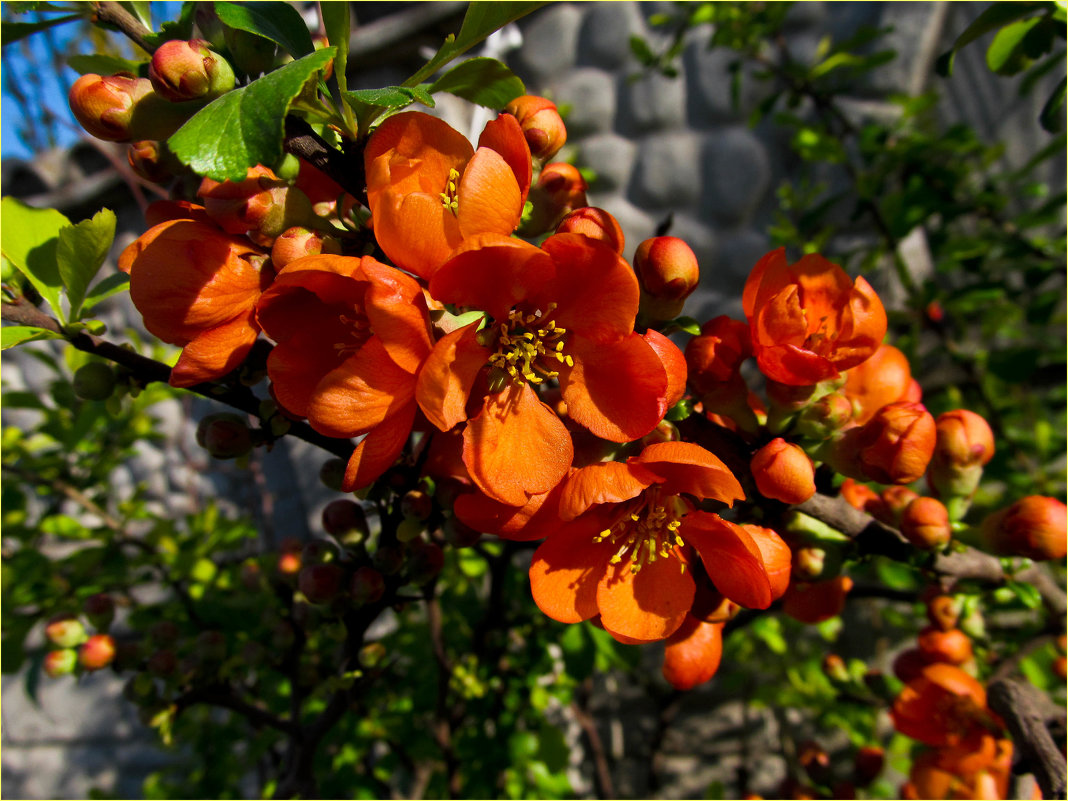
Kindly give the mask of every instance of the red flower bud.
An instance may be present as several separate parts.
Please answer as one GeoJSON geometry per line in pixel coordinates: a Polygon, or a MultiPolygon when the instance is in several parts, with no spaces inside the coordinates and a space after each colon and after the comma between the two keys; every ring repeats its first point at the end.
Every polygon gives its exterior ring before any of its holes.
{"type": "Polygon", "coordinates": [[[78,662],[78,657],[76,651],[66,648],[48,652],[45,656],[42,667],[45,672],[49,677],[54,678],[73,673],[77,666],[78,662]]]}
{"type": "Polygon", "coordinates": [[[68,95],[69,104],[75,117],[85,130],[96,138],[108,141],[128,141],[132,138],[131,125],[135,105],[153,92],[150,80],[124,75],[117,75],[106,77],[90,73],[80,76],[72,86],[68,95]]]}
{"type": "Polygon", "coordinates": [[[843,683],[849,681],[850,678],[847,667],[843,659],[839,655],[831,653],[826,655],[823,659],[821,667],[824,675],[835,682],[843,683]]]}
{"type": "Polygon", "coordinates": [[[831,456],[831,464],[844,474],[858,479],[875,481],[886,484],[907,484],[921,477],[926,470],[934,450],[936,436],[934,419],[922,404],[903,401],[885,405],[863,426],[848,430],[834,445],[831,456]]]}
{"type": "Polygon", "coordinates": [[[433,509],[433,500],[427,493],[420,490],[410,490],[401,497],[400,507],[402,515],[407,518],[413,518],[419,520],[426,520],[430,515],[433,509]]]}
{"type": "Polygon", "coordinates": [[[920,497],[918,493],[907,487],[899,485],[894,485],[884,489],[880,494],[887,515],[883,521],[894,527],[900,526],[901,517],[907,507],[915,500],[920,497]]]}
{"type": "Polygon", "coordinates": [[[360,604],[374,603],[383,597],[385,589],[385,584],[382,574],[370,566],[364,566],[357,569],[353,574],[350,585],[350,593],[355,603],[360,604]]]}
{"type": "Polygon", "coordinates": [[[342,538],[352,534],[357,533],[365,537],[369,534],[369,530],[365,513],[362,506],[357,502],[346,499],[338,499],[327,504],[322,511],[321,520],[324,530],[329,534],[335,537],[342,538]]]}
{"type": "Polygon", "coordinates": [[[137,175],[152,183],[162,183],[173,177],[172,171],[166,163],[167,159],[161,149],[160,143],[155,140],[140,140],[130,144],[127,150],[127,159],[130,166],[137,175]]]}
{"type": "Polygon", "coordinates": [[[249,169],[245,180],[218,182],[208,178],[202,180],[198,193],[203,200],[206,213],[227,233],[254,235],[258,244],[269,244],[288,228],[310,222],[314,216],[311,203],[304,193],[280,180],[269,168],[259,165],[249,169]]]}
{"type": "Polygon", "coordinates": [[[844,607],[846,597],[853,585],[853,580],[845,576],[839,576],[831,580],[811,583],[791,583],[782,599],[782,612],[803,623],[816,623],[838,616],[844,607]]]}
{"type": "Polygon", "coordinates": [[[846,373],[847,379],[842,392],[853,404],[855,411],[855,423],[864,424],[880,409],[887,404],[902,400],[910,390],[912,379],[909,362],[901,351],[889,344],[881,344],[869,358],[846,373]]]}
{"type": "Polygon", "coordinates": [[[505,108],[506,112],[515,116],[520,125],[533,158],[543,163],[553,157],[565,144],[567,136],[566,128],[555,104],[545,98],[538,96],[524,95],[509,102],[505,108]]]}
{"type": "Polygon", "coordinates": [[[302,226],[295,226],[285,230],[275,240],[271,249],[271,258],[274,269],[278,271],[293,261],[304,256],[326,253],[340,255],[341,251],[340,243],[334,237],[326,236],[302,226]]]}
{"type": "Polygon", "coordinates": [[[679,301],[684,300],[696,289],[700,275],[696,256],[686,242],[676,237],[662,236],[644,240],[635,251],[634,264],[641,286],[648,294],[657,299],[679,301]]]}
{"type": "Polygon", "coordinates": [[[298,587],[300,591],[311,604],[326,604],[334,600],[341,586],[342,570],[336,563],[307,565],[301,569],[298,580],[298,587]]]}
{"type": "Polygon", "coordinates": [[[527,235],[535,235],[553,229],[566,214],[574,210],[588,206],[586,192],[588,185],[577,168],[569,164],[561,162],[555,162],[547,165],[542,169],[537,182],[531,189],[528,198],[533,205],[533,211],[529,220],[522,225],[522,232],[527,235]]]}
{"type": "Polygon", "coordinates": [[[149,65],[148,76],[152,86],[159,95],[172,102],[214,98],[234,88],[235,76],[228,62],[210,49],[208,42],[199,38],[187,41],[173,40],[164,43],[156,50],[149,65]]]}
{"type": "Polygon", "coordinates": [[[931,623],[943,631],[948,631],[956,627],[962,610],[960,602],[951,595],[939,594],[928,599],[926,608],[927,616],[931,623]]]}
{"type": "Polygon", "coordinates": [[[253,446],[252,434],[246,421],[237,414],[221,412],[208,415],[199,422],[196,434],[197,443],[208,451],[214,458],[223,459],[237,458],[250,452],[253,446]]]}
{"type": "Polygon", "coordinates": [[[854,410],[853,405],[847,397],[837,392],[833,392],[822,396],[804,408],[795,421],[794,430],[798,435],[812,439],[823,440],[827,439],[853,422],[854,410]]]}
{"type": "Polygon", "coordinates": [[[55,618],[47,624],[45,631],[46,635],[50,642],[61,648],[74,648],[87,640],[87,634],[81,621],[69,615],[63,615],[55,618]]]}
{"type": "Polygon", "coordinates": [[[910,682],[921,674],[923,668],[931,662],[924,653],[917,648],[909,648],[898,654],[893,663],[892,668],[894,675],[903,682],[910,682]]]}
{"type": "Polygon", "coordinates": [[[995,450],[993,432],[984,418],[968,410],[961,409],[940,414],[936,421],[936,446],[928,472],[928,482],[940,496],[969,498],[974,492],[982,476],[982,469],[991,459],[995,450]]]}
{"type": "Polygon", "coordinates": [[[761,448],[752,458],[750,467],[758,489],[762,495],[790,504],[802,503],[812,497],[816,490],[814,479],[815,473],[811,458],[796,444],[787,442],[781,437],[773,440],[761,448]]]}
{"type": "Polygon", "coordinates": [[[617,220],[608,212],[602,209],[594,207],[584,207],[576,209],[565,216],[556,228],[556,233],[577,233],[598,241],[602,242],[612,248],[617,254],[622,255],[624,249],[625,239],[624,234],[617,220]]]}
{"type": "Polygon", "coordinates": [[[952,629],[944,631],[934,626],[928,626],[918,635],[918,645],[920,651],[929,663],[940,662],[956,665],[962,665],[973,658],[973,653],[971,641],[966,634],[958,629],[952,629]]]}
{"type": "Polygon", "coordinates": [[[939,500],[928,497],[917,497],[908,504],[901,516],[900,525],[901,532],[915,547],[927,550],[937,549],[946,546],[952,538],[952,530],[947,509],[939,500]]]}
{"type": "Polygon", "coordinates": [[[92,636],[79,649],[78,659],[84,669],[91,671],[102,669],[112,662],[116,653],[115,642],[109,634],[97,634],[92,636]]]}
{"type": "Polygon", "coordinates": [[[850,505],[859,510],[863,511],[884,522],[892,521],[892,516],[888,511],[886,503],[880,494],[866,485],[857,482],[851,478],[847,478],[843,483],[840,489],[841,495],[850,505]]]}
{"type": "Polygon", "coordinates": [[[861,746],[854,755],[853,776],[857,784],[864,786],[871,784],[879,775],[883,769],[885,761],[885,756],[882,748],[875,746],[861,746]]]}
{"type": "Polygon", "coordinates": [[[701,325],[701,334],[690,339],[685,349],[690,384],[699,393],[703,394],[730,380],[745,359],[752,355],[748,326],[742,322],[721,314],[701,325]]]}
{"type": "Polygon", "coordinates": [[[1040,496],[1027,496],[1007,508],[989,515],[982,523],[982,539],[989,549],[998,554],[1026,557],[1038,561],[1056,560],[1064,558],[1068,549],[1066,542],[1066,505],[1055,498],[1040,496]]]}

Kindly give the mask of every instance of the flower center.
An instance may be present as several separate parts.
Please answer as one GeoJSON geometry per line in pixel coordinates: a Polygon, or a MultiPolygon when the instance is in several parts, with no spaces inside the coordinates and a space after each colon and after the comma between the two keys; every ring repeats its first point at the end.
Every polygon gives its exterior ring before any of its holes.
{"type": "MultiPolygon", "coordinates": [[[[608,540],[619,548],[610,560],[610,564],[619,564],[626,558],[631,559],[631,573],[638,573],[642,567],[659,559],[675,555],[675,548],[683,546],[684,542],[678,532],[681,523],[678,514],[683,505],[676,496],[670,496],[661,501],[654,487],[635,510],[626,514],[611,527],[602,531],[593,538],[598,543],[608,540]]],[[[685,563],[680,560],[680,569],[685,571],[685,563]]]]}
{"type": "Polygon", "coordinates": [[[455,215],[458,211],[458,182],[461,174],[454,168],[449,171],[444,191],[440,193],[444,208],[450,211],[455,215]]]}
{"type": "MultiPolygon", "coordinates": [[[[574,364],[572,357],[564,353],[567,330],[559,326],[539,310],[532,313],[525,313],[520,310],[512,310],[504,321],[480,334],[480,341],[487,347],[497,344],[496,352],[487,360],[490,367],[490,392],[498,392],[509,381],[515,384],[521,384],[525,381],[534,384],[558,377],[559,372],[551,368],[564,364],[571,368],[574,364]]],[[[557,304],[549,304],[546,314],[551,314],[557,304]]]]}
{"type": "Polygon", "coordinates": [[[357,306],[350,311],[337,315],[343,340],[332,344],[338,358],[346,358],[356,352],[365,344],[372,334],[369,320],[363,312],[362,308],[357,306]]]}

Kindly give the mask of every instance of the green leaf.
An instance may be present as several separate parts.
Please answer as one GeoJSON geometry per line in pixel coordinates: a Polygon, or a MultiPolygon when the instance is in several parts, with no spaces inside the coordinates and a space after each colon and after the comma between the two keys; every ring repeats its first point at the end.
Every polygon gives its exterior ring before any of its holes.
{"type": "Polygon", "coordinates": [[[1066,89],[1066,79],[1062,79],[1042,108],[1039,119],[1044,130],[1051,133],[1055,133],[1062,129],[1064,121],[1064,108],[1066,89]]]}
{"type": "Polygon", "coordinates": [[[219,19],[227,26],[263,37],[279,45],[295,58],[300,58],[314,52],[314,46],[306,25],[299,12],[292,6],[284,2],[262,2],[248,3],[216,2],[214,6],[219,19]]]}
{"type": "Polygon", "coordinates": [[[939,58],[936,67],[939,74],[946,76],[952,75],[953,60],[956,51],[969,44],[990,31],[1000,28],[1011,22],[1024,17],[1036,10],[1042,8],[1047,4],[1040,2],[1010,2],[997,2],[993,4],[981,14],[958,36],[952,48],[939,58]]]}
{"type": "Polygon", "coordinates": [[[5,46],[39,32],[64,23],[82,19],[82,15],[74,14],[64,16],[32,23],[10,22],[5,21],[0,24],[0,38],[5,46]]]}
{"type": "Polygon", "coordinates": [[[149,28],[152,28],[151,13],[151,9],[149,0],[125,0],[119,3],[122,6],[144,25],[149,28]]]}
{"type": "Polygon", "coordinates": [[[26,342],[44,339],[63,339],[62,335],[47,329],[31,326],[4,326],[0,331],[0,350],[5,350],[16,345],[26,342]]]}
{"type": "Polygon", "coordinates": [[[6,197],[0,201],[0,210],[4,223],[0,231],[0,253],[24,274],[50,306],[61,322],[65,322],[59,299],[62,282],[56,260],[59,229],[70,226],[70,221],[61,213],[53,209],[35,209],[14,198],[6,197]]]}
{"type": "Polygon", "coordinates": [[[526,93],[524,84],[510,69],[496,59],[485,57],[476,57],[462,63],[447,72],[431,85],[430,92],[447,92],[479,105],[496,110],[502,109],[513,99],[526,93]]]}
{"type": "Polygon", "coordinates": [[[418,71],[402,84],[409,87],[418,85],[438,71],[442,67],[485,39],[489,35],[510,22],[528,14],[545,4],[544,0],[532,2],[489,2],[485,0],[470,2],[458,35],[448,35],[445,42],[435,55],[418,71]]]}
{"type": "Polygon", "coordinates": [[[97,283],[87,293],[82,307],[83,315],[105,299],[128,289],[130,280],[128,274],[119,272],[108,276],[97,283]]]}
{"type": "Polygon", "coordinates": [[[987,67],[999,75],[1013,75],[1030,65],[1028,40],[1044,20],[1040,16],[1008,25],[1000,30],[991,43],[986,54],[987,67]]]}
{"type": "Polygon", "coordinates": [[[350,29],[350,9],[348,3],[320,3],[319,7],[324,29],[328,43],[336,48],[333,73],[338,85],[338,89],[343,93],[347,91],[347,60],[349,51],[350,29]]]}
{"type": "Polygon", "coordinates": [[[81,75],[89,74],[112,75],[121,72],[129,72],[139,76],[143,69],[147,69],[147,62],[138,62],[104,54],[76,54],[67,59],[68,65],[81,75]]]}
{"type": "Polygon", "coordinates": [[[66,515],[54,515],[44,519],[39,526],[42,532],[69,539],[85,539],[92,536],[92,532],[85,526],[73,517],[66,515]]]}
{"type": "Polygon", "coordinates": [[[414,102],[419,102],[429,107],[435,107],[435,102],[428,91],[428,85],[424,84],[414,87],[391,86],[378,89],[355,90],[343,93],[343,98],[356,112],[363,112],[369,109],[397,109],[405,107],[414,102]]]}
{"type": "Polygon", "coordinates": [[[88,286],[99,270],[108,254],[115,237],[116,216],[110,209],[103,209],[90,220],[85,220],[73,226],[61,229],[56,253],[59,273],[63,281],[70,306],[70,321],[78,320],[88,286]]]}
{"type": "Polygon", "coordinates": [[[1041,593],[1031,584],[1012,580],[1008,580],[1007,586],[1028,609],[1039,609],[1042,605],[1041,593]]]}
{"type": "Polygon", "coordinates": [[[167,140],[168,147],[182,163],[192,168],[197,174],[217,180],[242,180],[248,168],[260,164],[273,164],[281,157],[285,114],[290,104],[312,77],[322,70],[334,55],[335,49],[330,47],[312,53],[217,99],[200,111],[167,140]]]}

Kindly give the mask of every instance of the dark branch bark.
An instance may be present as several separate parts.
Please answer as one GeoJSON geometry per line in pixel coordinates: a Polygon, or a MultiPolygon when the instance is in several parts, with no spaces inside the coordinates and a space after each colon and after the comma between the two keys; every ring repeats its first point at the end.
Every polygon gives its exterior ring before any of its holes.
{"type": "Polygon", "coordinates": [[[201,703],[228,709],[246,718],[252,725],[260,727],[264,726],[272,728],[293,737],[300,731],[296,724],[279,718],[266,710],[251,704],[237,696],[231,687],[221,686],[192,689],[175,700],[176,716],[189,707],[201,703]]]}
{"type": "Polygon", "coordinates": [[[131,14],[118,2],[104,1],[106,2],[94,2],[94,17],[96,21],[115,27],[137,45],[149,53],[153,53],[157,49],[146,40],[153,33],[131,14]]]}
{"type": "Polygon", "coordinates": [[[1045,799],[1064,799],[1066,795],[1066,779],[1065,756],[1054,742],[1045,722],[1042,700],[1033,686],[1020,679],[998,679],[988,686],[989,707],[1003,718],[1021,755],[1038,782],[1045,799]]]}
{"type": "Polygon", "coordinates": [[[330,145],[317,134],[307,122],[297,117],[290,115],[285,118],[285,135],[283,146],[286,151],[306,161],[335,180],[344,190],[358,199],[362,204],[367,205],[365,172],[362,151],[362,147],[351,150],[340,150],[330,145]]]}

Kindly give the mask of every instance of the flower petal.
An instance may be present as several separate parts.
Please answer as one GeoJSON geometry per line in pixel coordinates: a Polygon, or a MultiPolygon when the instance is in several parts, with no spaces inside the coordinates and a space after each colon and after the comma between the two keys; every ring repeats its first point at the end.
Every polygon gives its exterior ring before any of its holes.
{"type": "Polygon", "coordinates": [[[442,431],[447,431],[467,418],[466,405],[473,386],[490,353],[477,342],[478,325],[477,321],[450,333],[437,342],[419,372],[416,391],[416,396],[420,407],[430,422],[442,431]]]}
{"type": "Polygon", "coordinates": [[[380,424],[388,417],[395,414],[414,399],[415,378],[397,366],[390,358],[379,338],[374,335],[357,353],[323,376],[316,386],[307,409],[309,424],[319,432],[329,436],[346,438],[367,431],[380,424]]]}
{"type": "Polygon", "coordinates": [[[430,289],[432,296],[442,302],[486,311],[496,320],[506,319],[510,310],[528,297],[554,275],[555,268],[551,257],[540,249],[521,240],[496,234],[484,234],[467,239],[431,278],[430,289]]]}
{"type": "Polygon", "coordinates": [[[688,371],[686,359],[682,351],[669,339],[655,329],[649,328],[642,337],[658,355],[665,369],[668,380],[666,399],[666,407],[669,409],[681,399],[685,391],[688,371]]]}
{"type": "Polygon", "coordinates": [[[343,491],[350,492],[370,485],[384,472],[396,462],[409,438],[417,407],[414,403],[409,403],[371,430],[356,447],[347,465],[342,484],[343,491]]]}
{"type": "Polygon", "coordinates": [[[451,169],[461,170],[472,155],[473,148],[466,138],[443,120],[421,112],[403,112],[388,118],[378,126],[370,138],[364,152],[368,197],[372,211],[384,190],[391,189],[404,193],[423,192],[436,196],[443,191],[451,169]]]}
{"type": "Polygon", "coordinates": [[[507,236],[511,234],[519,223],[523,208],[520,187],[510,166],[500,154],[488,147],[480,147],[468,163],[460,179],[457,195],[457,217],[461,233],[465,238],[484,233],[495,233],[507,236]]]}
{"type": "Polygon", "coordinates": [[[632,572],[630,559],[610,566],[597,587],[597,606],[601,614],[601,621],[607,631],[640,640],[653,641],[666,638],[679,628],[688,613],[694,599],[695,585],[690,572],[679,568],[684,564],[677,555],[647,563],[636,573],[632,572]]]}
{"type": "MultiPolygon", "coordinates": [[[[493,499],[478,490],[458,496],[452,509],[459,520],[479,532],[489,533],[514,541],[531,541],[558,533],[561,523],[557,510],[559,495],[563,484],[559,483],[548,492],[531,495],[527,503],[521,507],[510,506],[493,499]]],[[[591,538],[595,530],[595,523],[589,526],[591,538]]]]}
{"type": "Polygon", "coordinates": [[[616,462],[604,462],[583,467],[574,472],[562,485],[559,509],[560,520],[572,520],[598,504],[624,502],[637,497],[649,486],[659,478],[641,465],[616,462]]]}
{"type": "Polygon", "coordinates": [[[613,552],[610,544],[594,542],[592,533],[588,532],[582,524],[570,524],[548,538],[534,553],[529,571],[532,596],[541,611],[552,619],[566,623],[577,623],[591,618],[598,614],[597,597],[598,582],[605,573],[606,565],[613,552]]]}
{"type": "Polygon", "coordinates": [[[425,296],[419,284],[407,275],[370,257],[360,258],[360,273],[372,283],[365,299],[365,311],[373,331],[380,338],[393,361],[407,372],[415,374],[430,352],[432,342],[425,296]]]}
{"type": "Polygon", "coordinates": [[[525,506],[530,495],[546,492],[558,483],[567,473],[573,457],[573,446],[566,427],[551,409],[540,401],[529,385],[510,385],[500,392],[486,397],[482,411],[468,422],[464,435],[463,460],[477,486],[488,495],[504,503],[515,506],[525,506]]]}
{"type": "Polygon", "coordinates": [[[708,574],[718,590],[729,599],[747,608],[765,609],[772,603],[772,590],[760,549],[748,532],[740,526],[724,520],[717,515],[699,511],[688,514],[683,520],[680,532],[684,540],[697,550],[708,574]]]}
{"type": "Polygon", "coordinates": [[[570,417],[601,438],[617,442],[627,442],[640,438],[657,426],[666,411],[667,375],[660,358],[641,336],[632,332],[630,336],[610,344],[601,344],[579,337],[568,338],[564,352],[574,359],[573,369],[560,364],[559,379],[570,417]]]}
{"type": "Polygon", "coordinates": [[[441,199],[436,195],[417,193],[402,194],[392,190],[385,190],[372,208],[372,219],[376,240],[383,251],[395,265],[426,279],[430,278],[462,241],[459,223],[454,215],[443,207],[441,199]]]}
{"type": "Polygon", "coordinates": [[[688,690],[712,678],[720,665],[723,644],[722,637],[723,623],[707,623],[688,614],[685,620],[678,630],[667,639],[662,673],[667,681],[678,690],[688,690]]]}
{"type": "Polygon", "coordinates": [[[499,153],[512,170],[521,193],[520,205],[526,201],[532,179],[532,160],[530,150],[518,120],[513,115],[502,113],[495,119],[487,123],[478,141],[479,148],[486,147],[499,153]]]}
{"type": "Polygon", "coordinates": [[[732,505],[735,500],[743,500],[745,496],[740,484],[733,474],[721,460],[703,447],[688,442],[664,442],[651,444],[635,459],[664,480],[664,492],[670,494],[686,493],[698,498],[714,499],[732,505]]]}
{"type": "Polygon", "coordinates": [[[259,330],[253,322],[253,310],[249,309],[247,313],[222,325],[207,330],[197,336],[184,347],[181,355],[170,374],[169,383],[176,387],[188,387],[202,382],[220,378],[238,367],[245,359],[257,338],[259,330]]]}

